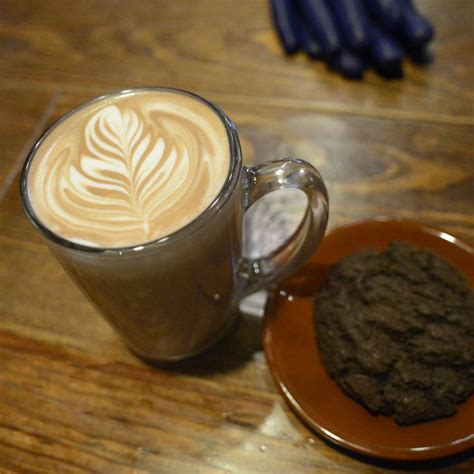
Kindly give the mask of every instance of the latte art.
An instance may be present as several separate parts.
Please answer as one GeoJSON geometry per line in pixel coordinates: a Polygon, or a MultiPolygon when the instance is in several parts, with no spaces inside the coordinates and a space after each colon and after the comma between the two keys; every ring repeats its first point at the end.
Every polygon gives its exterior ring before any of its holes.
{"type": "Polygon", "coordinates": [[[187,224],[203,211],[216,197],[226,178],[229,166],[229,147],[225,128],[219,116],[210,108],[196,99],[176,92],[143,92],[90,104],[53,129],[36,152],[29,175],[29,190],[33,207],[41,220],[54,232],[75,242],[104,247],[117,247],[142,244],[169,234],[187,224]]]}

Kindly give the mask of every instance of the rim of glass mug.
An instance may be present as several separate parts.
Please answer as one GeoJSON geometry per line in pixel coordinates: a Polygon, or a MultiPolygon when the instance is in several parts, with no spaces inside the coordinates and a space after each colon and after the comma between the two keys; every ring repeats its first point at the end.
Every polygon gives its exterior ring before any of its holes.
{"type": "Polygon", "coordinates": [[[146,87],[125,89],[109,93],[92,99],[80,105],[75,107],[52,123],[42,134],[28,153],[22,171],[20,181],[20,190],[23,206],[30,221],[46,238],[60,245],[84,252],[119,254],[141,251],[148,248],[164,245],[184,238],[198,229],[211,219],[226,203],[232,194],[238,182],[242,167],[242,157],[240,144],[235,125],[227,115],[216,105],[204,98],[194,93],[177,88],[152,86],[146,87]],[[203,103],[212,109],[222,121],[226,130],[229,144],[230,160],[228,173],[224,183],[217,195],[205,209],[190,222],[172,233],[154,240],[130,246],[120,247],[95,247],[77,243],[60,236],[43,224],[35,212],[31,203],[28,190],[28,178],[29,170],[38,149],[50,133],[65,121],[84,108],[102,100],[114,97],[143,92],[152,92],[155,91],[163,91],[186,95],[203,103]]]}

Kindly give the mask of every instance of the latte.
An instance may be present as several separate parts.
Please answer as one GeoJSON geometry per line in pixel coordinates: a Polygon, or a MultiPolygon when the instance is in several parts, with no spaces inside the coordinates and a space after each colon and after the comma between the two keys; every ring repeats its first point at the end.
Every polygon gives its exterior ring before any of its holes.
{"type": "Polygon", "coordinates": [[[28,194],[33,209],[40,221],[54,233],[70,241],[95,247],[112,248],[140,245],[173,233],[192,221],[208,207],[218,195],[229,173],[230,159],[229,143],[225,126],[218,114],[207,104],[187,94],[164,90],[139,90],[97,100],[83,106],[53,127],[35,151],[28,175],[28,194]]]}

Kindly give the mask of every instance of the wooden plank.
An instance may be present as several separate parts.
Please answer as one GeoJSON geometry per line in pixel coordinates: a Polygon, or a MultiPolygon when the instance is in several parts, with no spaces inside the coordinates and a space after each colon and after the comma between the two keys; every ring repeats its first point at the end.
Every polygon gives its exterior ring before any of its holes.
{"type": "MultiPolygon", "coordinates": [[[[348,82],[301,56],[286,58],[281,53],[270,24],[267,2],[221,0],[140,2],[119,1],[57,2],[51,0],[2,1],[0,20],[0,142],[3,149],[0,170],[0,472],[196,472],[200,473],[247,472],[406,472],[407,465],[364,459],[335,448],[314,435],[287,407],[274,384],[260,348],[261,316],[243,315],[233,333],[205,355],[170,367],[150,367],[133,356],[67,277],[23,214],[18,192],[18,172],[28,148],[46,125],[86,99],[118,88],[158,84],[191,89],[218,103],[238,125],[246,165],[287,156],[303,157],[317,166],[326,180],[331,198],[331,226],[380,215],[418,220],[443,228],[474,245],[474,142],[472,24],[474,3],[470,0],[421,0],[417,2],[437,27],[436,62],[426,70],[407,65],[406,80],[387,82],[370,73],[363,83],[348,82]]],[[[474,471],[472,451],[454,458],[407,468],[451,473],[474,471]]],[[[283,203],[290,216],[283,221],[295,225],[302,202],[294,195],[283,203]]]]}
{"type": "Polygon", "coordinates": [[[420,9],[436,24],[437,38],[433,47],[436,57],[435,63],[426,69],[406,64],[406,79],[402,81],[386,81],[371,73],[361,83],[344,80],[328,70],[324,64],[309,61],[303,55],[287,58],[281,52],[270,22],[267,3],[248,0],[236,3],[229,0],[138,2],[131,7],[128,2],[95,2],[5,2],[0,22],[1,76],[0,83],[5,87],[16,85],[38,90],[92,91],[93,96],[99,91],[146,85],[168,85],[196,91],[214,100],[228,99],[238,103],[257,103],[301,109],[439,122],[473,124],[473,93],[471,79],[473,69],[472,38],[473,5],[471,0],[451,0],[447,9],[445,0],[419,1],[420,9]]]}
{"type": "Polygon", "coordinates": [[[29,91],[22,89],[17,89],[13,92],[8,90],[0,90],[0,124],[0,141],[2,152],[0,163],[0,200],[12,184],[20,168],[29,149],[50,118],[51,113],[56,101],[56,95],[45,92],[29,91]]]}
{"type": "MultiPolygon", "coordinates": [[[[0,387],[0,453],[0,466],[13,467],[23,470],[39,468],[64,472],[168,472],[303,472],[384,472],[383,466],[370,466],[335,449],[315,437],[290,413],[276,394],[262,391],[256,392],[237,385],[230,374],[216,382],[193,376],[180,375],[132,364],[111,361],[106,357],[93,356],[0,333],[0,387]]],[[[454,468],[444,462],[444,472],[459,472],[473,465],[465,459],[454,468]]]]}
{"type": "Polygon", "coordinates": [[[289,156],[305,159],[317,167],[326,181],[330,196],[331,226],[350,220],[370,218],[382,215],[390,217],[418,220],[450,230],[472,242],[474,219],[472,212],[474,200],[474,131],[472,127],[385,120],[369,117],[331,116],[314,113],[305,113],[282,109],[278,111],[261,107],[249,114],[242,107],[222,105],[236,121],[242,140],[247,162],[252,163],[289,156]]]}
{"type": "MultiPolygon", "coordinates": [[[[419,220],[451,232],[472,244],[474,240],[474,217],[472,213],[474,198],[473,135],[471,127],[383,120],[368,117],[338,116],[299,113],[291,110],[258,107],[249,111],[247,107],[225,102],[219,104],[236,122],[241,138],[246,163],[251,164],[287,156],[303,158],[314,164],[325,178],[330,194],[330,227],[352,221],[380,216],[419,220]]],[[[96,314],[64,274],[24,215],[15,183],[0,204],[0,226],[3,230],[0,240],[0,258],[4,263],[0,275],[1,286],[4,290],[0,299],[0,327],[51,342],[58,338],[62,343],[88,351],[100,347],[116,357],[125,353],[111,329],[96,314]],[[25,286],[21,277],[29,274],[29,284],[25,286]],[[36,315],[39,307],[42,314],[41,319],[36,315]]],[[[51,120],[91,97],[86,94],[61,96],[51,120]]],[[[302,201],[291,199],[284,204],[291,217],[298,214],[302,201]]],[[[275,223],[268,222],[269,229],[275,223]]]]}
{"type": "MultiPolygon", "coordinates": [[[[0,467],[34,471],[35,460],[51,471],[76,472],[99,470],[106,472],[171,472],[254,472],[257,468],[264,472],[338,472],[342,471],[381,472],[384,466],[363,463],[328,445],[300,423],[283,402],[274,385],[261,352],[259,338],[261,319],[250,315],[242,318],[236,330],[223,342],[201,358],[170,368],[150,368],[134,357],[68,279],[23,214],[16,186],[10,188],[0,203],[0,262],[0,421],[0,467]]],[[[470,126],[383,120],[367,117],[305,113],[271,107],[249,107],[231,102],[219,103],[235,121],[240,132],[247,165],[282,156],[298,156],[314,163],[326,177],[331,197],[331,226],[381,214],[424,220],[474,241],[472,139],[470,126]]],[[[87,94],[61,95],[50,121],[91,96],[87,94]]],[[[453,472],[473,465],[461,457],[453,472]]],[[[287,201],[287,209],[294,210],[292,203],[287,201]]]]}

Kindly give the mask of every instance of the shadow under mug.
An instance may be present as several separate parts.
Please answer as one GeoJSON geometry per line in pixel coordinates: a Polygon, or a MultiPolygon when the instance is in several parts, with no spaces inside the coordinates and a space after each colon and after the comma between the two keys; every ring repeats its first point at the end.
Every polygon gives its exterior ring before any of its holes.
{"type": "Polygon", "coordinates": [[[56,122],[41,136],[28,155],[21,176],[21,195],[27,216],[44,237],[51,251],[94,305],[117,331],[131,350],[145,360],[156,361],[178,360],[195,355],[218,341],[232,326],[238,313],[238,303],[241,298],[269,286],[286,277],[300,267],[315,250],[325,232],[328,216],[328,194],[321,176],[311,164],[297,159],[285,159],[266,163],[252,167],[243,167],[240,144],[235,126],[225,113],[207,100],[186,91],[162,88],[145,88],[117,92],[94,99],[74,109],[56,122]],[[90,247],[67,240],[49,230],[37,216],[31,204],[28,191],[28,173],[37,149],[53,129],[86,106],[93,102],[127,93],[159,90],[185,94],[209,106],[221,119],[227,132],[231,161],[226,181],[218,195],[200,215],[191,222],[170,235],[145,244],[123,248],[104,248],[90,247]],[[307,195],[307,207],[303,220],[292,236],[274,252],[262,258],[248,259],[242,256],[243,215],[250,206],[266,193],[285,188],[297,188],[307,195]]]}

